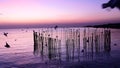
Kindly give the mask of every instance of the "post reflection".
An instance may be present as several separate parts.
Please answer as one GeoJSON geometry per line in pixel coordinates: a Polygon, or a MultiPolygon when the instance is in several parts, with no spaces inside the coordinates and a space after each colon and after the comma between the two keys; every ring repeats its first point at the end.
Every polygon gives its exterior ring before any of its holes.
{"type": "Polygon", "coordinates": [[[39,56],[43,59],[55,60],[64,61],[70,61],[74,62],[79,61],[77,62],[82,61],[93,60],[99,57],[103,57],[110,56],[111,46],[111,30],[109,29],[93,28],[83,28],[85,29],[79,28],[64,28],[54,29],[50,28],[48,29],[43,29],[39,31],[35,32],[36,31],[33,31],[34,43],[34,54],[35,56],[39,56]]]}

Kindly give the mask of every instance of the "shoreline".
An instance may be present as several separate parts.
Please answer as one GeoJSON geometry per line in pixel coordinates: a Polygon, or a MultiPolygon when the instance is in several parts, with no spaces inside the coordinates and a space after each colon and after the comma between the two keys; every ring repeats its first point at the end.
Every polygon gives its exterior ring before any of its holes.
{"type": "Polygon", "coordinates": [[[109,28],[120,29],[120,23],[109,23],[111,24],[106,24],[96,25],[92,25],[88,26],[90,25],[84,27],[88,27],[101,28],[109,28]]]}

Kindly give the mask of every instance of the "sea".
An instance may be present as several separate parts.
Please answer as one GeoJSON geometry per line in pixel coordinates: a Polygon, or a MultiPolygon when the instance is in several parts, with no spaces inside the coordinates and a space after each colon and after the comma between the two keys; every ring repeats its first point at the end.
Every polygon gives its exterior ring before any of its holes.
{"type": "Polygon", "coordinates": [[[101,28],[77,27],[73,27],[69,28],[34,28],[6,29],[0,29],[0,68],[120,68],[120,29],[105,28],[101,28]],[[6,47],[7,43],[10,47],[6,47]]]}

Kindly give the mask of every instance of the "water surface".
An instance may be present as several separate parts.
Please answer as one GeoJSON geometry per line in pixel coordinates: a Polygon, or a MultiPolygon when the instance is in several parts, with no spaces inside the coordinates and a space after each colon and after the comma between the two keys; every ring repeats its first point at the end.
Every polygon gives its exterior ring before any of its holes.
{"type": "Polygon", "coordinates": [[[99,66],[103,66],[104,68],[109,67],[109,63],[113,64],[113,66],[110,66],[111,68],[115,66],[120,67],[118,64],[119,64],[120,50],[119,51],[120,45],[120,31],[119,29],[115,29],[91,28],[56,28],[58,29],[50,28],[37,28],[39,29],[0,29],[0,67],[3,68],[11,67],[22,68],[20,67],[27,68],[29,67],[34,68],[54,68],[59,67],[64,68],[68,67],[73,67],[73,68],[77,66],[78,68],[81,67],[86,67],[86,65],[87,63],[89,68],[90,67],[94,67],[94,65],[93,66],[89,66],[90,65],[94,64],[99,66]],[[37,32],[37,37],[35,41],[34,39],[34,34],[33,30],[36,32],[37,32]],[[8,48],[7,48],[3,46],[7,43],[6,42],[12,47],[8,48]],[[3,36],[4,32],[8,32],[8,36],[3,36]],[[45,38],[44,39],[44,41],[41,40],[41,37],[45,38]],[[50,38],[54,41],[49,41],[49,39],[50,38]],[[105,35],[105,32],[108,32],[107,35],[105,35]],[[105,39],[107,40],[106,43],[105,43],[105,39]],[[106,39],[106,36],[107,36],[108,39],[106,39]],[[105,44],[106,44],[107,47],[105,47],[105,44]],[[43,45],[43,49],[42,47],[43,45]]]}

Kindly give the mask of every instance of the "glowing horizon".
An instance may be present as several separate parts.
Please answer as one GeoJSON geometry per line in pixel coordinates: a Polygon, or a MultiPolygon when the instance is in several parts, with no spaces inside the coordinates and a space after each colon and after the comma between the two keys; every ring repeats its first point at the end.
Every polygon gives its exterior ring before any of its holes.
{"type": "Polygon", "coordinates": [[[102,21],[107,20],[105,21],[113,20],[117,19],[118,20],[120,18],[120,14],[118,9],[114,9],[109,12],[106,10],[101,8],[101,4],[108,1],[108,0],[103,1],[95,0],[79,0],[61,0],[0,0],[0,24],[6,23],[7,24],[25,24],[42,23],[49,23],[54,22],[52,23],[59,22],[87,22],[102,21]]]}

